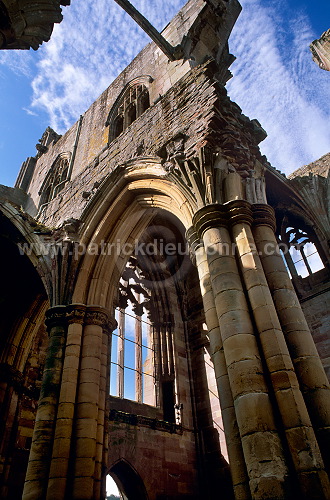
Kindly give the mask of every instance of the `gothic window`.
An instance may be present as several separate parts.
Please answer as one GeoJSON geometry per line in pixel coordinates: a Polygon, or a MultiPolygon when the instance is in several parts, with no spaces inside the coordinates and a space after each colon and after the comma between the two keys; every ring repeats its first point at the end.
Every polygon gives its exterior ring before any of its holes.
{"type": "Polygon", "coordinates": [[[110,390],[111,395],[151,405],[156,406],[156,395],[155,348],[154,329],[148,316],[150,297],[148,290],[141,283],[139,273],[131,259],[124,273],[120,283],[120,303],[116,311],[117,329],[113,332],[111,357],[110,390]]]}
{"type": "Polygon", "coordinates": [[[109,136],[109,142],[117,137],[139,117],[150,107],[150,103],[149,92],[147,86],[151,79],[150,77],[141,77],[132,81],[127,87],[119,98],[109,114],[106,125],[110,125],[109,136]]]}
{"type": "Polygon", "coordinates": [[[116,309],[117,328],[112,336],[110,384],[110,395],[162,408],[164,420],[175,423],[180,421],[175,408],[176,399],[175,390],[173,332],[171,323],[167,321],[160,321],[159,310],[155,315],[154,300],[154,295],[150,281],[145,280],[135,258],[130,258],[120,281],[119,305],[116,309]]]}
{"type": "Polygon", "coordinates": [[[59,194],[64,187],[68,180],[69,169],[70,153],[61,153],[57,158],[50,169],[43,183],[39,192],[40,197],[40,201],[39,206],[40,208],[44,205],[48,203],[59,194]]]}
{"type": "Polygon", "coordinates": [[[299,227],[297,228],[290,224],[287,217],[285,217],[282,224],[281,233],[279,237],[280,246],[286,265],[291,277],[300,276],[303,278],[308,276],[324,268],[325,267],[316,245],[316,239],[311,231],[306,230],[299,227]]]}

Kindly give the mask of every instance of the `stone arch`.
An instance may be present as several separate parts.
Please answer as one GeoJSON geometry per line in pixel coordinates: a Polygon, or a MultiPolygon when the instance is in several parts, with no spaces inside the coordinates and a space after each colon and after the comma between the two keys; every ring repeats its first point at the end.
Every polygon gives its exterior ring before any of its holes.
{"type": "Polygon", "coordinates": [[[107,245],[119,242],[124,245],[139,238],[158,210],[174,214],[186,230],[191,226],[194,200],[191,194],[165,178],[164,171],[158,160],[150,158],[144,161],[138,159],[130,163],[129,168],[117,179],[109,178],[101,187],[82,217],[84,230],[81,235],[81,244],[84,249],[95,248],[94,255],[87,251],[82,260],[78,279],[73,296],[73,302],[96,304],[109,308],[113,301],[114,286],[107,281],[106,275],[116,276],[115,280],[117,283],[127,261],[121,251],[116,256],[101,252],[102,243],[107,245]]]}
{"type": "Polygon", "coordinates": [[[133,467],[127,460],[121,459],[111,466],[108,472],[113,478],[117,484],[120,490],[124,497],[123,500],[148,500],[148,496],[145,487],[141,478],[137,471],[133,467]]]}
{"type": "Polygon", "coordinates": [[[0,328],[1,332],[0,351],[0,451],[3,473],[0,484],[0,497],[7,495],[11,498],[20,498],[22,492],[37,405],[47,346],[47,337],[44,321],[45,312],[49,306],[46,289],[39,274],[40,262],[37,255],[37,248],[33,246],[37,241],[29,224],[15,208],[8,204],[3,204],[0,209],[0,269],[1,277],[0,298],[0,328]]]}

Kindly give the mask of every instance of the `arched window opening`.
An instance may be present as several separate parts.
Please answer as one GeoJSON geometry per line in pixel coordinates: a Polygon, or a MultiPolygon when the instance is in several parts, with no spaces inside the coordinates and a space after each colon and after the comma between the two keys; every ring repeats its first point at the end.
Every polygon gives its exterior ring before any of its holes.
{"type": "Polygon", "coordinates": [[[303,229],[295,227],[291,224],[289,222],[287,217],[285,217],[282,224],[281,233],[279,236],[280,249],[288,271],[291,277],[299,276],[303,278],[311,275],[325,267],[316,245],[316,241],[312,234],[303,229]]]}
{"type": "Polygon", "coordinates": [[[147,90],[144,90],[140,97],[139,101],[140,115],[150,107],[150,101],[149,94],[147,90]]]}
{"type": "MultiPolygon", "coordinates": [[[[120,280],[119,287],[119,302],[116,308],[117,329],[113,333],[112,337],[110,383],[110,395],[157,407],[161,409],[165,421],[179,425],[181,424],[182,410],[178,400],[175,372],[174,328],[170,313],[167,292],[164,287],[166,272],[170,278],[172,270],[165,268],[165,261],[162,256],[158,255],[154,259],[150,257],[141,259],[134,257],[130,258],[120,280]]],[[[166,265],[173,264],[170,260],[166,265]]]]}
{"type": "Polygon", "coordinates": [[[138,83],[129,84],[129,86],[111,111],[107,120],[106,125],[110,125],[110,134],[109,139],[110,141],[116,138],[150,107],[150,101],[149,92],[145,84],[138,83]]]}
{"type": "Polygon", "coordinates": [[[127,109],[127,113],[126,120],[127,126],[131,125],[132,122],[136,120],[137,116],[136,104],[135,103],[131,103],[127,109]]]}
{"type": "Polygon", "coordinates": [[[40,201],[40,206],[41,206],[49,202],[51,198],[51,196],[52,184],[49,184],[41,194],[40,201]]]}
{"type": "Polygon", "coordinates": [[[41,209],[44,205],[48,203],[58,195],[63,189],[68,181],[69,164],[69,160],[71,156],[71,153],[61,153],[57,158],[53,164],[46,177],[43,183],[39,192],[40,198],[39,208],[41,209]]]}
{"type": "Polygon", "coordinates": [[[124,119],[122,115],[118,115],[114,123],[114,138],[118,137],[123,131],[124,129],[124,119]]]}
{"type": "Polygon", "coordinates": [[[156,406],[156,386],[154,329],[148,314],[150,299],[150,292],[143,286],[141,272],[136,266],[134,260],[130,259],[121,279],[120,284],[120,303],[116,310],[117,329],[113,333],[112,340],[110,386],[110,394],[118,397],[132,400],[137,402],[156,406]]]}

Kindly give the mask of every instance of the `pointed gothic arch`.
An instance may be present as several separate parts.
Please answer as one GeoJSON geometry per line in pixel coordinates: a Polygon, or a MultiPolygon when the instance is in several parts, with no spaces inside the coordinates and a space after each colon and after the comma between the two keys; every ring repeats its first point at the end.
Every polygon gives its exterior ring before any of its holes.
{"type": "Polygon", "coordinates": [[[134,468],[128,461],[124,459],[120,459],[114,464],[110,468],[108,472],[116,482],[119,489],[123,496],[123,500],[148,500],[148,496],[145,487],[141,478],[137,471],[134,468]]]}
{"type": "Polygon", "coordinates": [[[68,180],[71,155],[71,152],[64,152],[59,154],[53,163],[46,176],[43,182],[39,191],[40,200],[39,203],[39,209],[40,209],[47,204],[61,192],[68,180]]]}

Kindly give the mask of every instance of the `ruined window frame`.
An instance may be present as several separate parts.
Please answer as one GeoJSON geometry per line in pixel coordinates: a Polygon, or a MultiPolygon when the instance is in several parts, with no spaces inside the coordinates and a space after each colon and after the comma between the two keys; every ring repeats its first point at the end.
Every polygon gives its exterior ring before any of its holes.
{"type": "Polygon", "coordinates": [[[38,193],[40,197],[39,206],[39,212],[55,198],[62,191],[69,180],[69,175],[71,156],[71,152],[65,152],[58,155],[48,172],[40,189],[38,193]]]}
{"type": "Polygon", "coordinates": [[[110,143],[118,137],[148,109],[151,105],[149,88],[150,84],[153,80],[150,75],[138,77],[128,83],[120,94],[109,112],[105,125],[109,127],[108,143],[110,143]],[[130,112],[134,109],[135,111],[132,117],[130,116],[130,112]],[[121,127],[118,127],[118,123],[120,123],[121,127]]]}
{"type": "Polygon", "coordinates": [[[326,263],[322,256],[322,252],[317,238],[312,229],[302,221],[288,214],[283,217],[278,236],[279,247],[288,271],[292,279],[300,276],[303,279],[312,275],[326,267],[326,263]],[[313,246],[313,252],[306,253],[305,249],[307,245],[313,246]],[[313,262],[313,256],[317,256],[316,263],[313,262]],[[295,254],[298,258],[294,258],[295,254]]]}

